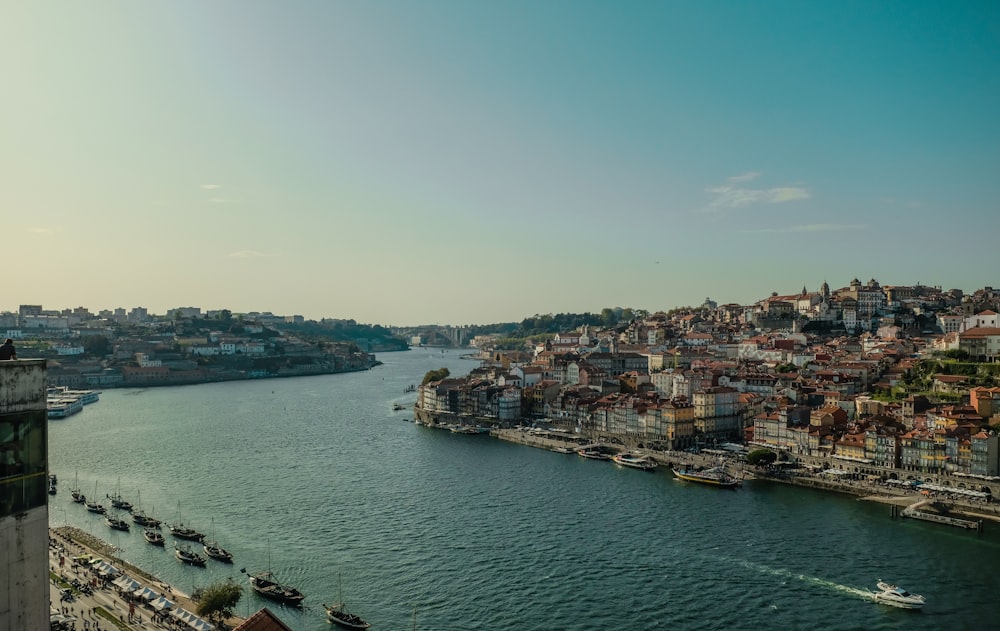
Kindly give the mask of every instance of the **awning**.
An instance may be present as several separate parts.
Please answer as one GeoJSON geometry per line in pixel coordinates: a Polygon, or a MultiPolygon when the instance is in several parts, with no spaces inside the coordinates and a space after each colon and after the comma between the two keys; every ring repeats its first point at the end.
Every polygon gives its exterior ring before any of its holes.
{"type": "Polygon", "coordinates": [[[150,603],[151,607],[156,610],[161,611],[172,609],[176,604],[172,601],[169,600],[165,597],[161,596],[150,603]]]}
{"type": "Polygon", "coordinates": [[[142,587],[134,590],[134,595],[138,598],[148,601],[152,601],[158,598],[160,598],[160,594],[148,587],[142,587]]]}

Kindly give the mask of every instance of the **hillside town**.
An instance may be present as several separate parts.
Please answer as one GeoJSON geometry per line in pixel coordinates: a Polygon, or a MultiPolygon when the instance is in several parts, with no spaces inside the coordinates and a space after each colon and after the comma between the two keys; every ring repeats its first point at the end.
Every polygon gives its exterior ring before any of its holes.
{"type": "Polygon", "coordinates": [[[525,423],[634,447],[674,450],[699,449],[733,441],[777,451],[785,459],[800,455],[917,472],[991,477],[1000,474],[1000,378],[996,361],[1000,347],[1000,293],[989,286],[967,295],[960,290],[920,286],[886,286],[854,280],[847,286],[833,291],[825,281],[818,291],[767,297],[749,306],[706,302],[699,308],[647,314],[615,328],[566,331],[522,351],[492,350],[490,336],[479,336],[472,343],[481,350],[481,365],[465,377],[437,379],[419,387],[415,412],[424,422],[509,427],[525,423]]]}
{"type": "Polygon", "coordinates": [[[150,387],[270,377],[299,376],[365,370],[377,364],[374,354],[359,349],[358,342],[369,346],[369,340],[342,342],[308,339],[290,330],[304,324],[303,316],[276,316],[270,313],[233,314],[226,310],[202,312],[198,307],[178,308],[165,315],[155,315],[142,308],[108,310],[95,314],[82,307],[57,311],[43,309],[41,305],[21,305],[18,312],[0,312],[0,330],[16,342],[20,358],[46,358],[48,382],[51,387],[76,388],[150,387]]]}

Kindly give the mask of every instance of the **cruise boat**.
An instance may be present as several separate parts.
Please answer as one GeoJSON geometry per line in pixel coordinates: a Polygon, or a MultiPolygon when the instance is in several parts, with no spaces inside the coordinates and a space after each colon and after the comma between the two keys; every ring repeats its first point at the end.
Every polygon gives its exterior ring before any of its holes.
{"type": "Polygon", "coordinates": [[[688,468],[673,468],[672,471],[677,478],[682,480],[715,486],[725,488],[735,488],[741,485],[741,481],[725,471],[723,467],[719,466],[701,470],[688,468]]]}
{"type": "Polygon", "coordinates": [[[911,593],[899,586],[879,580],[877,583],[878,591],[873,594],[873,600],[879,603],[906,609],[920,609],[925,605],[925,600],[924,596],[911,593]]]}
{"type": "Polygon", "coordinates": [[[47,418],[52,419],[63,419],[82,411],[84,403],[78,398],[69,396],[50,396],[47,397],[47,418]]]}
{"type": "Polygon", "coordinates": [[[581,448],[577,450],[577,454],[584,458],[600,460],[611,460],[611,455],[599,448],[587,448],[581,448]]]}
{"type": "Polygon", "coordinates": [[[658,464],[654,459],[645,455],[626,452],[612,456],[612,461],[620,465],[627,467],[634,468],[646,471],[653,471],[657,468],[658,464]]]}
{"type": "Polygon", "coordinates": [[[165,538],[159,531],[149,528],[148,528],[143,531],[143,536],[146,541],[152,545],[161,546],[165,546],[165,538]]]}
{"type": "Polygon", "coordinates": [[[182,562],[186,564],[200,567],[204,567],[206,564],[206,560],[201,556],[191,550],[186,546],[179,546],[175,543],[175,557],[182,562]]]}
{"type": "MultiPolygon", "coordinates": [[[[293,587],[281,584],[270,571],[264,571],[251,574],[247,574],[252,589],[263,597],[285,604],[293,606],[299,606],[305,597],[303,594],[293,587]]],[[[241,572],[246,573],[245,569],[241,569],[241,572]]]]}

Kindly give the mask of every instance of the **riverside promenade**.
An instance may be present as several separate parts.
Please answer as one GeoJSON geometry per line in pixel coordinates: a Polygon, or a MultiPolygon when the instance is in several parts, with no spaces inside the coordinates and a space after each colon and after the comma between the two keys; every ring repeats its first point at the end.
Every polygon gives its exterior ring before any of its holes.
{"type": "MultiPolygon", "coordinates": [[[[118,576],[101,576],[92,570],[93,563],[78,563],[73,560],[82,557],[103,560],[140,585],[164,597],[173,603],[172,609],[181,608],[195,614],[198,605],[189,595],[173,589],[170,585],[114,556],[114,547],[100,539],[75,527],[62,526],[50,529],[49,559],[50,571],[50,605],[65,621],[63,628],[79,631],[171,630],[192,629],[190,625],[170,615],[169,609],[158,611],[149,607],[146,601],[132,597],[115,586],[112,581],[118,576]],[[93,586],[93,594],[86,594],[72,588],[73,600],[62,601],[62,590],[75,579],[93,586]]],[[[225,628],[234,628],[244,620],[235,616],[225,621],[225,628]]]]}
{"type": "MultiPolygon", "coordinates": [[[[930,499],[935,499],[939,505],[955,516],[971,520],[981,520],[1000,523],[1000,503],[959,499],[942,494],[927,495],[914,488],[906,488],[870,479],[837,479],[801,470],[790,472],[754,468],[732,459],[727,459],[726,463],[730,469],[739,469],[742,479],[755,479],[856,496],[860,500],[905,507],[930,499]]],[[[581,437],[570,433],[562,434],[551,432],[532,432],[514,428],[490,430],[491,435],[502,440],[548,450],[568,447],[572,448],[580,446],[581,437]]],[[[718,463],[718,456],[685,452],[640,449],[634,450],[656,460],[658,464],[670,467],[679,465],[708,467],[718,463]]]]}

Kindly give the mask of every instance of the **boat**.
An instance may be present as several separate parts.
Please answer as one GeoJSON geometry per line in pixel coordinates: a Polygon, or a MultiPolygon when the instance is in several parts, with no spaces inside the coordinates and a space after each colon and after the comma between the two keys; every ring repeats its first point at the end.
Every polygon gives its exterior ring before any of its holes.
{"type": "Polygon", "coordinates": [[[599,447],[585,447],[576,450],[576,453],[582,457],[590,459],[603,460],[607,460],[611,459],[611,455],[599,447]]]}
{"type": "Polygon", "coordinates": [[[116,518],[112,516],[108,515],[105,520],[107,525],[111,528],[116,530],[125,531],[129,531],[130,527],[128,522],[124,520],[116,518]]]}
{"type": "Polygon", "coordinates": [[[180,545],[174,544],[175,552],[175,557],[182,562],[186,564],[200,567],[204,567],[206,563],[205,559],[185,545],[180,545]]]}
{"type": "Polygon", "coordinates": [[[137,498],[136,506],[131,510],[133,521],[139,525],[150,528],[159,528],[162,522],[158,519],[146,514],[140,507],[140,502],[137,498]]]}
{"type": "Polygon", "coordinates": [[[146,541],[152,545],[161,546],[165,546],[165,537],[158,531],[147,527],[143,532],[143,536],[146,541]]]}
{"type": "Polygon", "coordinates": [[[183,524],[180,515],[179,506],[178,509],[178,522],[175,524],[166,524],[172,536],[182,539],[197,541],[201,541],[205,539],[205,535],[183,524]]]}
{"type": "Polygon", "coordinates": [[[105,496],[109,499],[112,508],[120,510],[125,510],[131,512],[134,506],[129,502],[123,499],[120,493],[120,478],[114,494],[108,494],[105,496]]]}
{"type": "Polygon", "coordinates": [[[53,395],[47,395],[47,418],[52,419],[63,419],[82,411],[84,403],[77,396],[53,395]]]}
{"type": "Polygon", "coordinates": [[[575,453],[575,450],[569,447],[554,447],[550,449],[550,450],[556,453],[565,454],[571,454],[575,453]]]}
{"type": "Polygon", "coordinates": [[[285,604],[293,606],[299,606],[305,597],[301,592],[290,586],[281,584],[270,571],[264,571],[251,574],[246,572],[245,568],[240,571],[247,574],[252,589],[263,597],[285,604]]]}
{"type": "Polygon", "coordinates": [[[899,586],[879,580],[877,582],[878,592],[873,593],[873,600],[879,603],[906,609],[920,609],[925,605],[925,600],[924,596],[911,593],[899,586]]]}
{"type": "Polygon", "coordinates": [[[350,629],[368,629],[371,625],[358,616],[344,611],[344,604],[337,604],[330,606],[324,604],[323,606],[326,612],[328,622],[350,629]]]}
{"type": "Polygon", "coordinates": [[[741,481],[727,472],[722,466],[705,469],[673,468],[672,470],[677,479],[725,488],[735,488],[741,486],[741,481]]]}
{"type": "MultiPolygon", "coordinates": [[[[102,504],[96,501],[86,501],[86,499],[84,503],[86,509],[90,512],[100,514],[105,514],[106,511],[102,504]]],[[[96,494],[97,483],[95,481],[95,496],[96,494]]]]}
{"type": "Polygon", "coordinates": [[[363,620],[360,616],[350,613],[346,611],[342,593],[342,584],[340,584],[339,602],[333,605],[322,604],[327,616],[327,621],[347,629],[368,629],[371,625],[363,620]]]}
{"type": "Polygon", "coordinates": [[[78,477],[78,473],[75,478],[74,486],[71,490],[71,498],[74,503],[85,503],[87,498],[83,495],[79,486],[78,477]]]}
{"type": "Polygon", "coordinates": [[[659,464],[652,458],[646,455],[627,452],[612,456],[612,461],[620,465],[627,467],[634,468],[646,471],[654,471],[659,464]]]}
{"type": "Polygon", "coordinates": [[[110,501],[111,507],[115,509],[128,511],[131,512],[134,506],[129,502],[123,499],[117,491],[116,493],[107,495],[107,497],[110,501]]]}
{"type": "Polygon", "coordinates": [[[197,541],[202,541],[206,535],[188,527],[181,523],[177,524],[168,524],[167,526],[172,536],[182,539],[197,541]]]}
{"type": "Polygon", "coordinates": [[[152,528],[159,528],[162,522],[155,518],[148,516],[140,509],[134,509],[132,513],[132,518],[135,523],[141,526],[152,528]]]}
{"type": "Polygon", "coordinates": [[[470,435],[483,434],[490,432],[487,428],[483,428],[476,426],[455,424],[450,426],[449,430],[453,433],[470,435]]]}
{"type": "Polygon", "coordinates": [[[240,572],[247,575],[252,589],[263,597],[291,606],[300,606],[302,601],[306,597],[301,592],[293,587],[280,583],[270,570],[270,546],[268,540],[268,570],[254,573],[248,573],[245,568],[241,568],[240,572]]]}
{"type": "Polygon", "coordinates": [[[407,409],[405,405],[400,403],[394,403],[392,406],[392,410],[395,411],[401,411],[407,409]]]}
{"type": "Polygon", "coordinates": [[[212,529],[213,540],[203,540],[203,549],[206,555],[214,559],[227,563],[232,563],[233,559],[232,554],[220,546],[214,538],[214,520],[213,518],[212,529]]]}

